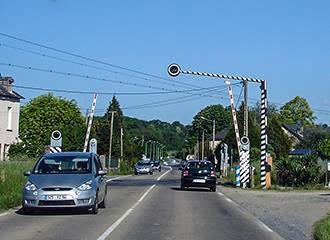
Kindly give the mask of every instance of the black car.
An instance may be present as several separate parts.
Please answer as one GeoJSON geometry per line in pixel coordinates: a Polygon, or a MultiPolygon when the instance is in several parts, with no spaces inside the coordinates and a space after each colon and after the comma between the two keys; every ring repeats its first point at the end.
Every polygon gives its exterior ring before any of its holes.
{"type": "Polygon", "coordinates": [[[208,188],[213,192],[217,191],[216,190],[216,173],[214,168],[211,162],[202,160],[201,161],[195,160],[191,160],[193,161],[188,161],[185,167],[182,171],[181,180],[181,188],[182,190],[188,187],[193,187],[208,188]]]}

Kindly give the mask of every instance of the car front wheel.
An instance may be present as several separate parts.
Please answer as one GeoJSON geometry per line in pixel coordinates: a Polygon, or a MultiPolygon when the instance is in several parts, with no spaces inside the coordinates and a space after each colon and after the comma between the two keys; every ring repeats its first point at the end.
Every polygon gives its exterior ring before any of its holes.
{"type": "Polygon", "coordinates": [[[102,202],[100,204],[100,208],[106,208],[107,206],[107,190],[106,188],[104,198],[102,202]]]}

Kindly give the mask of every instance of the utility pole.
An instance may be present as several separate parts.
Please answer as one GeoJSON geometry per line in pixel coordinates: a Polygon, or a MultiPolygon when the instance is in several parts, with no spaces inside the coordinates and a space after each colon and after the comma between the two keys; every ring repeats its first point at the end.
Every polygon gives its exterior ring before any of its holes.
{"type": "Polygon", "coordinates": [[[243,82],[244,92],[244,131],[243,136],[249,137],[248,136],[248,83],[245,79],[243,82]]]}
{"type": "Polygon", "coordinates": [[[111,120],[110,135],[109,148],[109,152],[108,167],[110,168],[111,159],[112,155],[112,143],[113,131],[113,127],[114,115],[116,112],[117,111],[113,111],[109,112],[111,113],[111,120]]]}
{"type": "Polygon", "coordinates": [[[147,159],[147,148],[148,142],[146,142],[145,145],[145,156],[147,159]]]}
{"type": "Polygon", "coordinates": [[[148,159],[152,160],[152,151],[153,153],[152,149],[153,145],[153,141],[151,141],[150,144],[150,158],[148,159]]]}
{"type": "Polygon", "coordinates": [[[120,140],[121,144],[121,153],[120,158],[118,162],[118,168],[120,171],[120,164],[123,159],[123,128],[121,128],[121,136],[120,140]]]}
{"type": "Polygon", "coordinates": [[[215,158],[215,134],[216,136],[215,123],[216,123],[214,119],[213,122],[213,137],[212,148],[212,152],[215,158]]]}
{"type": "Polygon", "coordinates": [[[204,131],[203,129],[202,136],[202,160],[204,160],[204,131]]]}

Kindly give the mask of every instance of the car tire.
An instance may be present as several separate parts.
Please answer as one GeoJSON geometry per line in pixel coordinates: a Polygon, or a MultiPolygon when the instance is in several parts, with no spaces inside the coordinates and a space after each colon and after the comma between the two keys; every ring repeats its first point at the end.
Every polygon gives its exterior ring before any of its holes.
{"type": "Polygon", "coordinates": [[[152,173],[154,172],[150,172],[150,175],[154,174],[152,173]]]}
{"type": "Polygon", "coordinates": [[[185,190],[185,186],[181,184],[180,189],[181,190],[185,190]]]}
{"type": "Polygon", "coordinates": [[[216,187],[213,187],[211,188],[210,189],[211,192],[216,192],[216,187]]]}
{"type": "Polygon", "coordinates": [[[97,214],[98,212],[98,193],[96,193],[96,195],[93,207],[92,206],[91,213],[93,214],[97,214]]]}
{"type": "Polygon", "coordinates": [[[135,172],[135,175],[138,175],[138,172],[135,172]]]}
{"type": "Polygon", "coordinates": [[[159,172],[161,172],[161,168],[159,168],[159,172]]]}
{"type": "Polygon", "coordinates": [[[107,188],[106,188],[104,197],[102,202],[101,202],[99,207],[102,208],[106,208],[107,206],[107,188]]]}

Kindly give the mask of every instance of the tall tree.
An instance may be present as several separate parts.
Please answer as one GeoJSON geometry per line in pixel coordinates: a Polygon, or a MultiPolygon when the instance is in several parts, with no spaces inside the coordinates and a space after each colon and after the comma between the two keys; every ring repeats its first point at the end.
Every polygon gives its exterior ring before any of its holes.
{"type": "Polygon", "coordinates": [[[63,99],[56,97],[50,94],[37,97],[31,100],[21,111],[19,130],[20,138],[23,142],[23,150],[27,155],[36,156],[42,153],[45,146],[50,144],[50,136],[52,131],[59,130],[62,132],[63,141],[63,145],[62,149],[65,151],[81,151],[83,147],[85,133],[86,129],[83,118],[75,101],[63,99]]]}
{"type": "Polygon", "coordinates": [[[302,125],[301,126],[313,125],[314,121],[316,118],[306,99],[299,96],[296,96],[296,97],[288,102],[283,106],[281,107],[280,112],[283,124],[284,123],[293,124],[297,123],[302,125]]]}

